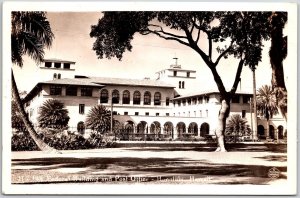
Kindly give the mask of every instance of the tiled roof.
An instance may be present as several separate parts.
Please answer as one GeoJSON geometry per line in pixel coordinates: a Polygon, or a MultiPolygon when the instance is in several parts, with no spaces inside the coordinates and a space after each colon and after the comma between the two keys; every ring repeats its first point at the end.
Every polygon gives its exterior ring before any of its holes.
{"type": "Polygon", "coordinates": [[[83,81],[93,83],[97,83],[105,85],[111,84],[114,85],[119,85],[134,86],[138,86],[157,87],[161,87],[174,88],[174,86],[161,81],[156,80],[144,79],[133,79],[115,78],[97,77],[90,77],[86,78],[80,78],[80,81],[83,81]]]}
{"type": "MultiPolygon", "coordinates": [[[[174,100],[186,98],[194,97],[198,96],[211,94],[215,93],[219,93],[219,91],[215,89],[216,90],[207,90],[196,92],[189,93],[185,95],[183,95],[172,99],[174,100]]],[[[253,93],[245,91],[237,90],[236,93],[237,94],[252,95],[253,93]]]]}
{"type": "Polygon", "coordinates": [[[41,84],[51,84],[68,85],[74,85],[89,86],[98,87],[102,87],[105,86],[97,83],[94,83],[86,81],[84,81],[81,79],[76,79],[64,78],[62,79],[58,79],[42,82],[38,83],[41,84]]]}

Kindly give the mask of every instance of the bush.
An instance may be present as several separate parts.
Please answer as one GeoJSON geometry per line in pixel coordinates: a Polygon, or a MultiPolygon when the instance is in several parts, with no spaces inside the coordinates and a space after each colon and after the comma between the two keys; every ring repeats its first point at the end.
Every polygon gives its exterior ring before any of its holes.
{"type": "Polygon", "coordinates": [[[28,132],[18,132],[14,133],[11,139],[11,150],[14,151],[34,151],[39,150],[37,146],[31,137],[28,132]]]}
{"type": "MultiPolygon", "coordinates": [[[[107,135],[103,135],[95,133],[91,134],[90,138],[85,139],[81,134],[74,133],[61,131],[53,135],[49,134],[40,134],[40,138],[46,143],[50,146],[58,150],[69,150],[90,149],[114,147],[115,145],[114,137],[107,135]]],[[[29,134],[19,133],[15,133],[12,137],[12,145],[11,147],[12,151],[27,151],[38,150],[38,148],[33,140],[29,134]]]]}

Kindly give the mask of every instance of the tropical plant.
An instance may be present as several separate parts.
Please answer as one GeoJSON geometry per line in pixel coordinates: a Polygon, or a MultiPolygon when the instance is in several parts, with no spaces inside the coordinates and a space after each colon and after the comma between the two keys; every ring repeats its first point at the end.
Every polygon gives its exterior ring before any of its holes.
{"type": "Polygon", "coordinates": [[[269,23],[268,19],[272,12],[211,12],[104,12],[104,16],[99,20],[97,25],[93,25],[91,29],[90,36],[96,38],[93,48],[99,58],[108,57],[106,58],[116,57],[120,60],[126,50],[131,51],[132,47],[131,42],[137,32],[143,35],[154,35],[165,40],[174,41],[189,48],[194,51],[201,57],[205,64],[211,71],[221,96],[221,108],[219,112],[216,133],[218,141],[218,146],[217,151],[226,151],[224,139],[224,135],[226,124],[226,120],[229,115],[230,109],[230,102],[236,91],[244,64],[252,68],[256,67],[261,60],[262,46],[262,39],[269,39],[268,29],[269,23]],[[227,91],[219,74],[217,68],[221,59],[228,57],[230,55],[238,60],[237,68],[231,89],[227,91]],[[202,45],[205,41],[202,39],[207,39],[208,46],[202,45]],[[217,54],[216,58],[213,57],[213,48],[217,54]]]}
{"type": "Polygon", "coordinates": [[[46,100],[40,108],[39,113],[38,119],[39,127],[43,128],[62,129],[67,128],[70,117],[68,115],[68,110],[67,110],[62,102],[58,100],[54,99],[48,99],[50,100],[46,100]]]}
{"type": "Polygon", "coordinates": [[[102,134],[109,131],[110,130],[111,114],[110,110],[108,110],[105,106],[101,105],[97,105],[93,107],[92,107],[87,115],[86,119],[86,123],[85,121],[87,127],[93,129],[91,130],[95,130],[101,134],[102,134]]]}
{"type": "Polygon", "coordinates": [[[278,109],[276,95],[274,91],[271,86],[265,85],[260,88],[259,89],[257,95],[257,110],[259,115],[264,116],[264,117],[267,121],[267,135],[269,138],[269,119],[273,117],[273,115],[279,114],[278,113],[278,109]]]}
{"type": "Polygon", "coordinates": [[[12,107],[11,112],[11,120],[12,128],[16,129],[18,131],[24,131],[25,127],[26,128],[23,121],[17,108],[17,105],[15,101],[13,99],[11,102],[12,107]]]}
{"type": "Polygon", "coordinates": [[[228,120],[226,125],[225,136],[230,136],[234,137],[234,141],[236,141],[236,137],[250,136],[251,134],[251,130],[248,124],[247,125],[247,120],[243,118],[238,114],[233,114],[228,120]]]}
{"type": "MultiPolygon", "coordinates": [[[[23,56],[26,55],[30,56],[33,60],[39,63],[43,60],[44,54],[44,48],[51,46],[54,36],[51,30],[50,24],[46,17],[46,12],[15,12],[15,11],[11,13],[11,57],[12,63],[17,65],[21,67],[23,66],[23,56]]],[[[22,102],[20,98],[13,72],[11,69],[12,81],[12,93],[14,100],[15,98],[17,108],[21,118],[22,119],[27,130],[34,141],[40,150],[45,151],[52,151],[56,152],[56,150],[52,148],[40,139],[32,124],[29,120],[24,109],[22,102]]]]}

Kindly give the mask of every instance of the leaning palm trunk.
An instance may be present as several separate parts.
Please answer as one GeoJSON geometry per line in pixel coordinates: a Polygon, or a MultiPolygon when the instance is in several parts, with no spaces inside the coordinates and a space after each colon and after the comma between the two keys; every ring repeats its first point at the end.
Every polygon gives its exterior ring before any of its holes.
{"type": "Polygon", "coordinates": [[[34,141],[38,147],[41,151],[59,153],[57,150],[51,147],[41,140],[33,127],[31,122],[29,120],[24,109],[19,95],[17,86],[14,78],[13,71],[12,72],[12,92],[14,99],[15,99],[17,108],[20,113],[20,116],[27,130],[34,141]]]}

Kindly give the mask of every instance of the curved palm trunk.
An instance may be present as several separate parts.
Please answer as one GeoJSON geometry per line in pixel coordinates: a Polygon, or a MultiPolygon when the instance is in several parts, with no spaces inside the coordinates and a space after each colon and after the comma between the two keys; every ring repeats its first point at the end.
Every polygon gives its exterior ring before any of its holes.
{"type": "Polygon", "coordinates": [[[38,147],[41,151],[59,153],[57,150],[51,147],[41,140],[38,136],[36,132],[28,118],[24,109],[19,95],[17,86],[15,80],[14,75],[12,70],[12,92],[14,99],[15,99],[17,108],[20,113],[20,116],[24,124],[30,135],[38,147]]]}
{"type": "Polygon", "coordinates": [[[223,99],[221,102],[221,108],[219,112],[218,118],[218,122],[215,134],[216,134],[217,139],[218,143],[218,147],[217,147],[216,151],[225,152],[227,151],[225,147],[225,137],[226,119],[228,118],[230,110],[230,99],[223,99]]]}

